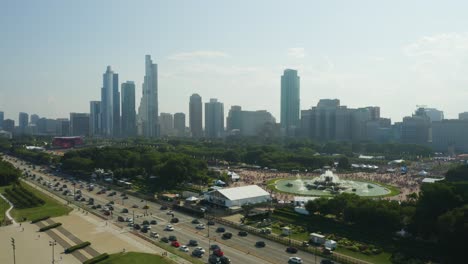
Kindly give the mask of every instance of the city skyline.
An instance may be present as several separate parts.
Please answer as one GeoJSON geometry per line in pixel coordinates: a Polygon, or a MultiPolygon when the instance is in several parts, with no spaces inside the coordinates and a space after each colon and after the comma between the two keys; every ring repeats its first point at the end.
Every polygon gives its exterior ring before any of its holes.
{"type": "Polygon", "coordinates": [[[463,100],[468,94],[468,82],[464,76],[468,35],[462,26],[467,22],[461,11],[468,5],[462,1],[440,4],[436,3],[396,1],[389,3],[369,3],[365,5],[333,2],[319,3],[299,2],[302,8],[288,7],[276,2],[264,6],[261,2],[249,4],[249,10],[233,4],[201,3],[185,3],[187,9],[179,10],[177,3],[146,2],[138,4],[118,2],[109,7],[105,1],[98,3],[83,1],[72,5],[50,1],[39,4],[32,2],[27,8],[14,2],[8,2],[2,10],[0,29],[4,36],[0,53],[5,62],[0,71],[4,86],[0,91],[0,107],[6,116],[18,122],[16,113],[23,111],[53,118],[66,117],[68,112],[86,112],[92,98],[99,98],[100,78],[99,73],[105,65],[110,65],[121,74],[121,80],[135,80],[136,94],[140,95],[144,72],[140,57],[150,53],[160,66],[159,86],[160,112],[189,112],[185,99],[195,92],[206,98],[218,98],[224,102],[226,109],[240,104],[247,109],[268,109],[279,121],[280,113],[277,76],[286,68],[297,69],[301,76],[301,109],[308,109],[324,98],[339,98],[350,107],[366,105],[380,105],[383,115],[397,121],[412,112],[418,103],[444,110],[446,118],[455,118],[460,113],[466,111],[463,100]],[[294,11],[296,15],[287,21],[278,22],[275,17],[283,11],[294,11]],[[41,65],[26,75],[19,76],[25,61],[32,65],[41,65]],[[120,18],[129,13],[142,13],[126,26],[120,18]],[[86,45],[78,46],[72,41],[87,38],[86,45]],[[245,22],[238,23],[236,14],[242,11],[245,22]],[[87,15],[67,17],[73,10],[87,15]],[[281,38],[277,38],[275,28],[285,33],[281,38]],[[426,8],[426,12],[416,12],[422,3],[426,8]],[[310,25],[307,31],[302,31],[300,25],[310,25]],[[399,23],[390,23],[393,19],[397,14],[399,23]],[[244,98],[248,92],[255,100],[244,98]],[[108,39],[115,40],[111,46],[108,39]],[[112,12],[101,12],[104,8],[112,12]]]}

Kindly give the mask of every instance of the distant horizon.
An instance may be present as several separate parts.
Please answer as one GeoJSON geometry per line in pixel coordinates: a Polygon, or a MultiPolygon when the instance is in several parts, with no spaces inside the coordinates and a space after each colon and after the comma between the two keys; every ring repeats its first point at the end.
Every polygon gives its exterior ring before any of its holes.
{"type": "Polygon", "coordinates": [[[0,56],[3,62],[0,66],[0,111],[5,112],[5,119],[18,120],[19,111],[50,118],[69,118],[69,112],[89,112],[89,102],[99,100],[103,73],[109,64],[119,76],[120,84],[128,80],[136,83],[136,109],[139,105],[144,72],[144,56],[149,53],[159,68],[159,112],[171,113],[182,112],[188,116],[189,96],[194,93],[199,93],[205,103],[214,97],[224,104],[226,117],[231,105],[239,105],[246,110],[268,110],[280,123],[280,79],[284,69],[297,69],[300,77],[301,110],[311,109],[321,99],[338,99],[349,108],[380,106],[382,116],[398,122],[415,112],[418,104],[443,111],[447,119],[459,118],[457,114],[468,111],[468,79],[465,74],[468,67],[468,31],[464,27],[468,22],[464,12],[468,7],[466,1],[454,1],[435,3],[419,0],[410,2],[399,0],[387,3],[328,1],[298,1],[293,5],[285,5],[280,1],[241,1],[234,3],[165,1],[83,1],[75,2],[22,0],[6,2],[0,11],[0,56]]]}

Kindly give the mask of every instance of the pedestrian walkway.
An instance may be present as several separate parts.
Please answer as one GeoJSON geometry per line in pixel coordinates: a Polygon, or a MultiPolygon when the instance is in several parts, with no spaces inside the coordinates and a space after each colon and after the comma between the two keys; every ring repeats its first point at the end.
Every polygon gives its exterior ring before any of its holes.
{"type": "Polygon", "coordinates": [[[14,225],[18,225],[18,224],[13,218],[12,216],[11,218],[10,212],[14,207],[14,205],[5,197],[1,194],[0,193],[0,197],[6,201],[10,206],[10,207],[5,213],[5,214],[9,221],[11,221],[14,225]]]}

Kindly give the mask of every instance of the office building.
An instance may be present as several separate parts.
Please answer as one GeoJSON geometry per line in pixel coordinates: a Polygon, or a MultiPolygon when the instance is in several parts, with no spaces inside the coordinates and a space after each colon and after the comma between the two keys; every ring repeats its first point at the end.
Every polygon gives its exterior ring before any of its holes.
{"type": "Polygon", "coordinates": [[[210,101],[205,104],[205,137],[210,138],[219,138],[224,136],[224,107],[223,103],[217,101],[217,99],[210,99],[210,101]]]}
{"type": "Polygon", "coordinates": [[[424,108],[424,110],[426,114],[429,118],[431,122],[441,121],[444,119],[444,115],[443,111],[438,110],[434,108],[424,108]]]}
{"type": "Polygon", "coordinates": [[[144,80],[142,88],[142,92],[143,92],[138,112],[138,125],[140,126],[139,131],[141,131],[142,135],[146,137],[159,137],[159,126],[158,121],[159,117],[158,106],[158,75],[157,64],[153,63],[150,55],[146,55],[145,60],[145,73],[144,80]]]}
{"type": "Polygon", "coordinates": [[[452,153],[459,152],[468,152],[468,120],[462,120],[454,119],[452,120],[445,120],[432,122],[432,146],[435,151],[447,152],[452,153]]]}
{"type": "Polygon", "coordinates": [[[185,136],[186,126],[186,118],[184,113],[175,113],[174,116],[174,128],[176,136],[181,137],[185,136]]]}
{"type": "Polygon", "coordinates": [[[203,116],[202,103],[202,99],[200,95],[196,94],[192,94],[190,97],[189,108],[189,116],[190,128],[191,136],[195,138],[199,138],[203,136],[203,122],[202,118],[203,116]]]}
{"type": "Polygon", "coordinates": [[[462,120],[468,120],[468,112],[462,112],[464,113],[459,113],[459,119],[462,120]]]}
{"type": "Polygon", "coordinates": [[[5,119],[3,122],[3,124],[2,129],[9,132],[14,133],[15,129],[15,121],[11,119],[5,119]]]}
{"type": "Polygon", "coordinates": [[[228,113],[228,115],[226,119],[226,128],[228,133],[232,133],[235,130],[239,130],[240,132],[241,126],[241,120],[242,110],[241,106],[239,106],[233,105],[235,106],[231,106],[231,108],[228,113]]]}
{"type": "Polygon", "coordinates": [[[37,125],[37,123],[40,118],[37,114],[32,114],[30,117],[30,124],[37,125]]]}
{"type": "Polygon", "coordinates": [[[87,136],[89,135],[90,115],[87,113],[70,113],[70,135],[73,136],[87,136]]]}
{"type": "Polygon", "coordinates": [[[21,134],[25,134],[27,131],[29,117],[27,113],[21,112],[19,114],[19,122],[18,127],[19,131],[17,131],[21,134]]]}
{"type": "Polygon", "coordinates": [[[4,114],[4,112],[2,111],[0,111],[0,129],[3,128],[4,114]]]}
{"type": "Polygon", "coordinates": [[[173,129],[174,127],[173,118],[172,114],[168,113],[161,113],[159,119],[160,132],[160,136],[169,136],[173,135],[173,129]]]}
{"type": "Polygon", "coordinates": [[[57,121],[56,134],[59,136],[69,136],[70,134],[70,120],[66,118],[59,118],[55,120],[57,121]]]}
{"type": "Polygon", "coordinates": [[[379,120],[380,118],[380,107],[376,106],[369,106],[365,108],[369,109],[368,110],[370,114],[371,120],[376,121],[374,120],[379,120]]]}
{"type": "Polygon", "coordinates": [[[298,74],[297,70],[286,69],[281,77],[281,127],[285,135],[290,136],[295,136],[296,130],[300,124],[300,78],[298,74]]]}
{"type": "Polygon", "coordinates": [[[52,135],[50,136],[56,135],[57,131],[57,120],[53,119],[43,118],[39,118],[36,122],[36,134],[41,135],[52,135]]]}
{"type": "Polygon", "coordinates": [[[232,106],[230,110],[226,119],[227,125],[227,132],[229,135],[252,136],[257,136],[261,134],[264,130],[266,125],[273,125],[276,123],[276,119],[270,113],[265,110],[251,111],[243,111],[240,106],[232,106]]]}
{"type": "Polygon", "coordinates": [[[112,71],[111,66],[107,66],[107,70],[103,75],[103,86],[101,92],[101,133],[103,136],[110,137],[118,135],[120,131],[120,95],[118,89],[119,86],[118,75],[112,71]]]}
{"type": "Polygon", "coordinates": [[[403,120],[401,130],[401,143],[419,144],[424,145],[429,143],[430,139],[430,133],[431,123],[430,119],[426,114],[424,108],[420,108],[410,117],[404,117],[403,120]]]}
{"type": "Polygon", "coordinates": [[[90,101],[90,119],[89,132],[90,136],[95,136],[100,135],[102,131],[101,128],[101,102],[99,101],[90,101]]]}
{"type": "Polygon", "coordinates": [[[136,119],[135,96],[135,86],[134,82],[128,81],[126,83],[122,83],[121,88],[122,100],[122,136],[128,137],[132,137],[136,136],[136,119]]]}

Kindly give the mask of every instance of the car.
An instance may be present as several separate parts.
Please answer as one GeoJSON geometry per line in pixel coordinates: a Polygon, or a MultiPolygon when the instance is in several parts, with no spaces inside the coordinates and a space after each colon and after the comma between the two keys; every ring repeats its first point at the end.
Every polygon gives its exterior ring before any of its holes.
{"type": "Polygon", "coordinates": [[[177,237],[173,235],[171,235],[170,237],[169,235],[169,240],[172,241],[177,241],[177,237]]]}
{"type": "Polygon", "coordinates": [[[205,253],[205,249],[204,249],[201,247],[197,247],[193,249],[195,250],[193,251],[199,251],[203,253],[205,253]]]}
{"type": "Polygon", "coordinates": [[[206,223],[209,225],[215,225],[215,222],[212,220],[210,220],[206,223]]]}
{"type": "Polygon", "coordinates": [[[189,252],[189,248],[185,245],[183,245],[179,247],[179,250],[185,252],[189,252]]]}
{"type": "Polygon", "coordinates": [[[172,218],[170,222],[173,223],[178,223],[179,221],[179,219],[174,217],[175,218],[172,218]]]}
{"type": "Polygon", "coordinates": [[[164,230],[169,231],[174,231],[174,227],[171,225],[167,225],[164,230]]]}
{"type": "Polygon", "coordinates": [[[263,241],[257,241],[255,244],[256,247],[261,248],[266,246],[266,243],[263,241]]]}
{"type": "Polygon", "coordinates": [[[99,204],[95,206],[99,209],[103,207],[99,204]]]}
{"type": "Polygon", "coordinates": [[[224,239],[231,239],[232,237],[232,233],[228,232],[227,232],[223,234],[222,237],[224,239]]]}
{"type": "Polygon", "coordinates": [[[224,227],[218,227],[216,230],[216,232],[220,233],[224,233],[226,231],[224,227]]]}
{"type": "Polygon", "coordinates": [[[79,200],[82,202],[85,202],[86,200],[87,199],[83,197],[79,200]]]}
{"type": "Polygon", "coordinates": [[[220,263],[223,264],[229,264],[231,263],[230,259],[225,256],[221,256],[223,257],[220,257],[220,263]]]}
{"type": "Polygon", "coordinates": [[[203,224],[198,224],[196,227],[196,229],[203,230],[201,229],[205,229],[205,225],[203,224]]]}
{"type": "Polygon", "coordinates": [[[217,244],[214,244],[210,246],[210,250],[214,250],[213,251],[217,249],[221,249],[220,248],[217,244]]]}
{"type": "Polygon", "coordinates": [[[118,216],[117,220],[120,222],[124,222],[125,220],[122,216],[118,216]]]}
{"type": "Polygon", "coordinates": [[[150,223],[152,225],[157,225],[157,221],[155,220],[151,220],[150,223]]]}
{"type": "Polygon", "coordinates": [[[202,258],[204,254],[205,253],[197,250],[193,250],[192,252],[192,256],[200,258],[202,258]]]}
{"type": "Polygon", "coordinates": [[[167,210],[168,208],[168,207],[163,205],[163,206],[160,207],[160,210],[167,210]]]}
{"type": "Polygon", "coordinates": [[[224,256],[224,252],[220,249],[215,249],[217,250],[213,250],[213,254],[217,256],[217,257],[221,257],[224,256]]]}
{"type": "Polygon", "coordinates": [[[174,211],[170,210],[166,212],[167,215],[171,215],[174,213],[172,212],[174,211]]]}
{"type": "Polygon", "coordinates": [[[146,227],[142,227],[140,231],[143,233],[147,233],[149,229],[146,227]]]}
{"type": "Polygon", "coordinates": [[[239,231],[238,234],[238,236],[244,237],[248,235],[249,234],[245,231],[239,231]]]}
{"type": "Polygon", "coordinates": [[[293,264],[291,263],[299,264],[303,263],[302,259],[298,257],[290,257],[288,263],[289,263],[293,264]]]}
{"type": "Polygon", "coordinates": [[[189,241],[188,245],[191,246],[198,246],[198,241],[196,240],[189,240],[189,241]]]}
{"type": "Polygon", "coordinates": [[[141,229],[141,226],[138,224],[136,224],[132,227],[135,227],[133,228],[137,230],[141,229]]]}
{"type": "Polygon", "coordinates": [[[144,225],[149,225],[149,221],[147,220],[145,220],[141,223],[144,225]]]}
{"type": "Polygon", "coordinates": [[[139,206],[135,204],[131,207],[134,208],[139,208],[139,206]]]}
{"type": "Polygon", "coordinates": [[[293,253],[293,254],[298,252],[298,249],[294,247],[287,247],[286,250],[287,253],[293,253]]]}
{"type": "Polygon", "coordinates": [[[170,240],[166,237],[162,237],[161,240],[161,242],[168,243],[169,241],[170,240]]]}
{"type": "Polygon", "coordinates": [[[334,262],[330,260],[326,259],[322,259],[320,263],[321,264],[334,264],[334,262]]]}
{"type": "Polygon", "coordinates": [[[172,241],[171,246],[176,247],[176,248],[180,247],[180,243],[177,241],[172,241]]]}
{"type": "Polygon", "coordinates": [[[104,215],[109,216],[110,215],[110,211],[104,211],[104,215]]]}
{"type": "Polygon", "coordinates": [[[150,233],[150,237],[155,238],[159,238],[159,234],[157,232],[151,231],[150,233]]]}
{"type": "Polygon", "coordinates": [[[134,226],[134,223],[133,222],[129,222],[127,226],[132,227],[134,226]]]}
{"type": "Polygon", "coordinates": [[[93,209],[97,209],[97,206],[96,205],[92,205],[91,209],[92,208],[93,209]]]}
{"type": "Polygon", "coordinates": [[[123,208],[121,211],[121,213],[128,213],[129,212],[127,208],[123,208]]]}
{"type": "Polygon", "coordinates": [[[192,224],[200,224],[200,221],[197,219],[193,219],[192,222],[192,224]]]}
{"type": "Polygon", "coordinates": [[[128,196],[125,196],[121,199],[126,200],[128,199],[128,196]]]}
{"type": "Polygon", "coordinates": [[[133,222],[133,218],[130,218],[128,217],[124,220],[127,222],[133,222]]]}

